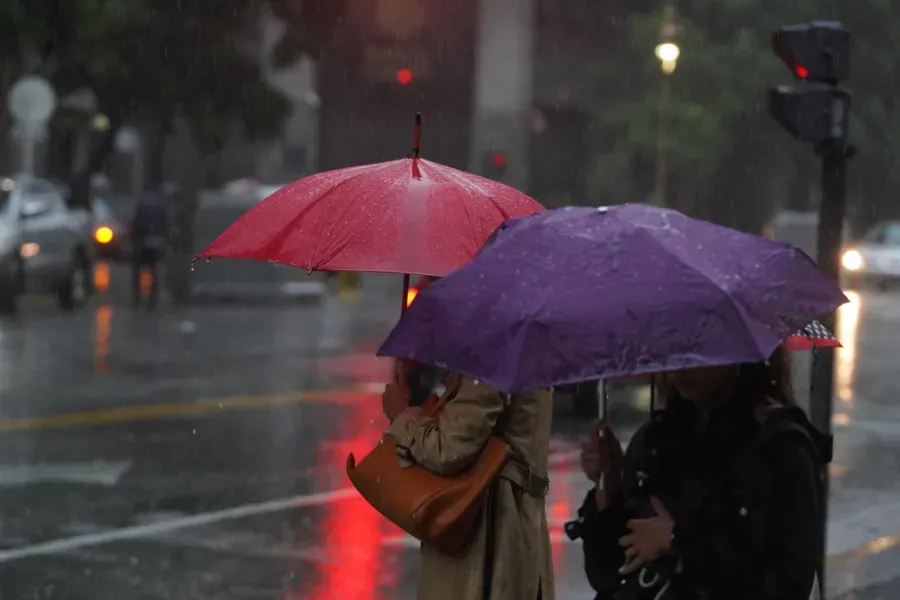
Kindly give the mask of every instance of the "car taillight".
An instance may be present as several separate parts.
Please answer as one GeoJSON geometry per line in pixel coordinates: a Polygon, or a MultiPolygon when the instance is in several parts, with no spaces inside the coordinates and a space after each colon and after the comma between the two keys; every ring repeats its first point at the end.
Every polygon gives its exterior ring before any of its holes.
{"type": "Polygon", "coordinates": [[[114,238],[114,233],[112,229],[105,226],[103,226],[96,229],[95,234],[95,239],[98,243],[103,244],[107,244],[111,242],[114,238]]]}
{"type": "Polygon", "coordinates": [[[409,307],[419,292],[418,288],[410,287],[407,292],[406,302],[406,306],[409,307]]]}

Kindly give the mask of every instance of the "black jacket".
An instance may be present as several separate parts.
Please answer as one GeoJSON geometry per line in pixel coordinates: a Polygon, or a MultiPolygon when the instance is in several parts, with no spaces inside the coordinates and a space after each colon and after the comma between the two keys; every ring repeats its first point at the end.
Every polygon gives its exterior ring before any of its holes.
{"type": "Polygon", "coordinates": [[[591,491],[579,512],[579,520],[566,525],[570,537],[583,539],[586,575],[601,600],[808,600],[815,572],[819,569],[823,549],[822,528],[824,493],[824,467],[831,459],[831,438],[815,431],[800,408],[776,409],[763,425],[750,418],[728,418],[710,423],[701,435],[690,435],[694,409],[683,402],[654,414],[632,439],[625,455],[622,492],[609,509],[598,513],[591,491]],[[650,496],[657,495],[675,519],[673,555],[653,562],[644,572],[623,579],[617,572],[625,560],[617,539],[624,535],[627,519],[647,515],[650,496]],[[658,573],[657,585],[645,586],[658,573]]]}

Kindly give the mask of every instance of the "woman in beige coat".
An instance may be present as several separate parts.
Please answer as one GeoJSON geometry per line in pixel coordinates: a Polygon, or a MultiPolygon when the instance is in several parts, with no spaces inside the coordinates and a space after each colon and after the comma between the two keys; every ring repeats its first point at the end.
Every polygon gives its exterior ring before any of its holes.
{"type": "MultiPolygon", "coordinates": [[[[483,383],[462,376],[458,381],[459,389],[455,396],[436,417],[429,416],[419,407],[409,407],[409,391],[404,385],[388,384],[383,397],[384,412],[392,421],[389,431],[400,446],[407,447],[412,458],[421,466],[438,474],[451,475],[463,472],[475,462],[491,434],[501,436],[510,448],[512,458],[490,490],[471,543],[460,556],[449,556],[427,544],[422,544],[418,600],[554,600],[554,577],[545,504],[549,483],[547,477],[549,443],[552,414],[552,389],[543,389],[529,393],[508,396],[483,383]]],[[[401,372],[398,381],[406,381],[401,372]]]]}

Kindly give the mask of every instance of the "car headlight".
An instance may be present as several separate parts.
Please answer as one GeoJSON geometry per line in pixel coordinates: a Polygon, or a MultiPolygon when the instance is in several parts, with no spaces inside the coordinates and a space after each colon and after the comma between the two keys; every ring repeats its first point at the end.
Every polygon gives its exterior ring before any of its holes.
{"type": "Polygon", "coordinates": [[[102,226],[97,228],[94,235],[96,241],[101,244],[108,244],[112,242],[114,238],[114,233],[112,229],[106,226],[102,226]]]}
{"type": "Polygon", "coordinates": [[[20,256],[25,259],[33,258],[39,255],[41,250],[39,244],[32,242],[27,242],[21,245],[20,252],[20,256]]]}
{"type": "Polygon", "coordinates": [[[865,263],[861,254],[856,250],[848,250],[842,255],[841,262],[843,268],[849,271],[856,271],[862,268],[865,263]]]}

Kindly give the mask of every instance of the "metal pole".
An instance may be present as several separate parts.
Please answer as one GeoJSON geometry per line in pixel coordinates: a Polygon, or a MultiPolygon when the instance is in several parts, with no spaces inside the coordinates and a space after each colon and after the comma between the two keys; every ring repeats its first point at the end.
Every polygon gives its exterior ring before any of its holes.
{"type": "Polygon", "coordinates": [[[529,185],[528,152],[530,137],[530,124],[529,115],[533,107],[533,82],[536,24],[538,12],[538,0],[478,0],[475,51],[475,62],[469,170],[479,173],[483,156],[488,152],[503,151],[509,160],[503,182],[524,190],[529,185]]]}
{"type": "MultiPolygon", "coordinates": [[[[821,201],[819,211],[817,261],[822,271],[836,282],[840,280],[840,254],[846,205],[846,166],[849,150],[841,140],[824,143],[818,150],[822,161],[821,188],[821,201]]],[[[832,422],[835,352],[834,348],[818,349],[818,359],[813,363],[810,403],[810,419],[816,428],[829,436],[832,432],[832,422]]],[[[822,509],[822,530],[823,552],[827,547],[827,536],[829,475],[826,467],[823,474],[826,494],[822,509]]],[[[835,331],[836,311],[821,320],[830,331],[835,331]]],[[[825,556],[823,553],[820,587],[824,590],[824,574],[825,556]]]]}
{"type": "Polygon", "coordinates": [[[668,113],[671,94],[671,76],[663,72],[662,77],[660,98],[658,110],[658,125],[657,158],[655,184],[656,191],[654,201],[657,206],[663,207],[667,205],[668,146],[668,113]]]}
{"type": "Polygon", "coordinates": [[[678,55],[668,56],[660,51],[665,47],[673,45],[677,35],[676,12],[673,0],[663,0],[659,36],[659,44],[656,49],[657,58],[661,61],[660,65],[662,77],[659,100],[657,126],[657,149],[655,183],[653,203],[658,206],[666,206],[668,202],[669,114],[672,91],[672,85],[671,78],[676,68],[678,55]]]}
{"type": "Polygon", "coordinates": [[[20,139],[20,152],[19,171],[24,174],[33,174],[36,156],[37,136],[35,131],[29,126],[25,125],[20,139]]]}
{"type": "MultiPolygon", "coordinates": [[[[819,211],[817,261],[822,271],[835,282],[840,280],[840,257],[846,201],[846,153],[843,145],[834,147],[822,150],[821,203],[819,211]]],[[[823,433],[831,434],[831,423],[833,399],[833,377],[835,358],[835,348],[819,349],[819,356],[812,374],[813,395],[810,399],[810,415],[812,423],[823,433]]],[[[836,313],[831,313],[822,320],[824,325],[831,331],[835,330],[836,313]]]]}

